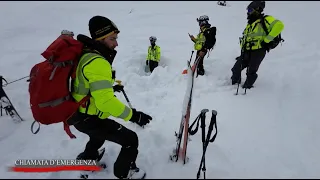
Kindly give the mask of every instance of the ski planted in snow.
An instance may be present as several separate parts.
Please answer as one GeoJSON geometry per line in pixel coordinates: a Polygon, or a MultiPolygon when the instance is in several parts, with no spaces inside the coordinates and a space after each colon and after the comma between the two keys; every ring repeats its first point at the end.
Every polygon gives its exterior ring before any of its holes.
{"type": "Polygon", "coordinates": [[[14,121],[15,122],[19,122],[24,121],[18,113],[14,107],[12,103],[9,98],[5,92],[3,88],[3,81],[7,82],[1,75],[0,77],[0,82],[1,86],[0,93],[0,110],[1,115],[2,117],[3,113],[2,109],[3,110],[5,111],[8,116],[9,114],[14,121]]]}
{"type": "MultiPolygon", "coordinates": [[[[171,160],[176,162],[180,159],[182,160],[184,165],[188,160],[188,159],[186,155],[187,149],[187,145],[189,138],[188,127],[189,129],[189,121],[191,109],[192,101],[193,90],[194,80],[194,76],[196,71],[196,66],[197,68],[200,58],[199,56],[195,61],[194,64],[195,64],[195,68],[192,68],[191,63],[191,61],[188,61],[188,65],[187,74],[188,77],[187,88],[184,100],[183,105],[182,115],[179,129],[179,133],[175,132],[176,140],[176,146],[174,150],[172,155],[169,156],[171,160]],[[182,143],[182,148],[181,146],[182,143]]],[[[192,53],[193,54],[194,50],[192,53]]],[[[192,59],[192,55],[191,56],[192,59]]]]}

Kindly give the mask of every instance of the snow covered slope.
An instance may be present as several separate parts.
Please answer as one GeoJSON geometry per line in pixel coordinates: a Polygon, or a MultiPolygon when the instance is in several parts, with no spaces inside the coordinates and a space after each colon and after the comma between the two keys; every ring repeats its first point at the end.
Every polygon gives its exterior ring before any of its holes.
{"type": "MultiPolygon", "coordinates": [[[[174,131],[178,130],[181,113],[181,107],[186,86],[186,79],[181,74],[193,48],[193,44],[188,37],[188,33],[195,35],[198,31],[197,17],[201,15],[209,15],[211,24],[218,28],[216,47],[204,63],[207,74],[195,80],[193,107],[191,113],[191,120],[195,119],[202,109],[217,110],[218,134],[216,141],[208,146],[206,157],[207,178],[320,178],[320,140],[320,117],[319,113],[320,89],[319,80],[320,74],[319,27],[317,23],[320,16],[318,9],[320,2],[267,2],[265,12],[282,20],[285,25],[283,36],[285,43],[269,53],[261,65],[259,76],[254,89],[248,91],[246,96],[233,96],[237,88],[227,85],[231,74],[231,68],[240,52],[238,41],[246,24],[246,7],[250,2],[229,2],[230,7],[217,6],[216,1],[210,2],[58,2],[2,2],[0,4],[0,57],[1,61],[0,74],[10,81],[28,75],[31,67],[42,60],[41,53],[59,34],[62,29],[67,29],[88,35],[88,20],[95,15],[102,15],[111,18],[120,29],[118,53],[114,63],[118,79],[122,80],[130,100],[134,107],[152,115],[154,119],[147,128],[142,129],[131,123],[118,122],[137,132],[140,140],[139,155],[137,161],[138,166],[146,170],[149,178],[196,178],[202,152],[201,133],[192,136],[188,148],[189,163],[185,165],[169,162],[168,157],[175,145],[174,131]],[[162,52],[161,66],[150,75],[145,74],[144,67],[149,35],[157,36],[162,52]]],[[[63,130],[62,125],[41,126],[40,134],[34,135],[30,132],[30,126],[33,120],[29,106],[28,85],[26,81],[19,81],[4,88],[17,109],[27,121],[15,125],[8,116],[0,117],[0,174],[5,178],[76,178],[77,172],[41,173],[18,173],[8,172],[6,166],[12,166],[16,159],[52,159],[61,158],[66,159],[75,158],[84,148],[88,138],[71,127],[78,139],[70,140],[63,130]]],[[[108,155],[103,158],[109,162],[109,173],[101,173],[95,178],[114,178],[112,167],[121,147],[106,141],[108,155]]],[[[116,95],[126,102],[121,94],[116,95]]],[[[208,114],[207,121],[212,116],[208,114]]]]}

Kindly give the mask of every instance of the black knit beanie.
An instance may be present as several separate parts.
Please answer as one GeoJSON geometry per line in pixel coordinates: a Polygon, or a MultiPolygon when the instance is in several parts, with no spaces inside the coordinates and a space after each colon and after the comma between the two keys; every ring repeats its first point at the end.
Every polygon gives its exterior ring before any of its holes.
{"type": "Polygon", "coordinates": [[[92,39],[97,40],[101,40],[110,35],[114,33],[118,33],[120,32],[115,24],[109,19],[105,17],[101,16],[93,16],[89,21],[89,29],[91,36],[92,39]]]}

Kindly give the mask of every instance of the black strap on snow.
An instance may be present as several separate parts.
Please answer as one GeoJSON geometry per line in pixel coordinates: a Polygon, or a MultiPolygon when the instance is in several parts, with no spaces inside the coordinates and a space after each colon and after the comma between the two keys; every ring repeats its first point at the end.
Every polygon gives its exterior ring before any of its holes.
{"type": "Polygon", "coordinates": [[[197,133],[199,125],[199,121],[201,120],[202,135],[203,151],[203,152],[199,168],[197,174],[197,179],[199,179],[200,175],[201,167],[204,175],[204,179],[206,179],[205,176],[206,169],[205,162],[205,155],[209,142],[211,142],[211,143],[215,141],[217,134],[217,128],[216,119],[217,111],[213,110],[212,111],[212,115],[210,123],[208,129],[208,133],[206,137],[205,136],[205,126],[206,113],[210,111],[207,109],[203,109],[189,128],[188,131],[191,134],[189,135],[193,135],[197,133]],[[212,138],[211,139],[211,135],[213,130],[213,126],[215,126],[215,129],[216,131],[212,138]],[[193,131],[192,128],[192,127],[196,124],[194,123],[197,123],[196,127],[193,131]]]}
{"type": "Polygon", "coordinates": [[[36,121],[34,121],[31,126],[31,131],[33,134],[37,134],[40,130],[40,123],[36,121]],[[35,132],[34,130],[34,126],[36,122],[38,125],[38,127],[35,132]]]}

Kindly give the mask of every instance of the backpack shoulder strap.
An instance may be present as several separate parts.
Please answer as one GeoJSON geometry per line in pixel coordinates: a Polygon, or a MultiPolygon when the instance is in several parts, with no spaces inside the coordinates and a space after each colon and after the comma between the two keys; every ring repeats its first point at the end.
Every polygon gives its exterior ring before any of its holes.
{"type": "Polygon", "coordinates": [[[260,19],[260,22],[266,34],[268,34],[269,33],[265,23],[265,17],[269,16],[268,15],[264,15],[266,16],[262,16],[260,19]]]}

